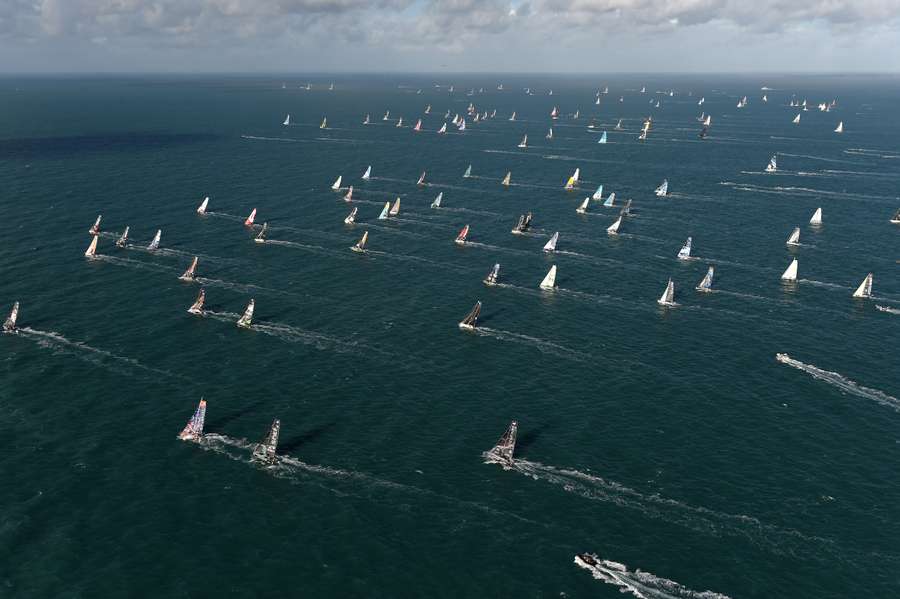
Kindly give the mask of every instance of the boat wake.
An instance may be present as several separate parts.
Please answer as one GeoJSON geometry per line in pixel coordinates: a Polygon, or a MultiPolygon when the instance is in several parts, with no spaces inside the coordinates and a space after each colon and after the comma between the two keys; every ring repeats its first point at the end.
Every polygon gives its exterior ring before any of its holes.
{"type": "Polygon", "coordinates": [[[159,264],[124,258],[103,254],[96,254],[90,258],[93,260],[100,261],[120,266],[139,269],[156,271],[157,272],[176,272],[176,269],[159,264]]]}
{"type": "Polygon", "coordinates": [[[900,309],[898,309],[886,306],[876,304],[876,309],[882,312],[888,313],[896,315],[900,315],[900,309]]]}
{"type": "Polygon", "coordinates": [[[439,262],[416,256],[405,254],[398,254],[377,250],[367,249],[365,253],[372,255],[385,257],[396,260],[420,263],[452,270],[456,272],[465,273],[470,273],[473,269],[460,266],[455,264],[443,262],[439,262]]]}
{"type": "Polygon", "coordinates": [[[477,242],[470,241],[466,241],[463,247],[473,247],[485,249],[520,255],[530,255],[534,252],[527,252],[523,250],[519,250],[477,242]]]}
{"type": "Polygon", "coordinates": [[[811,285],[818,287],[839,290],[852,290],[854,287],[849,287],[826,282],[819,281],[806,279],[798,279],[798,282],[811,285]]]}
{"type": "Polygon", "coordinates": [[[573,350],[546,340],[517,333],[480,326],[473,330],[479,335],[491,337],[505,341],[509,341],[526,345],[533,347],[544,353],[579,362],[584,362],[593,359],[591,355],[573,350]]]}
{"type": "Polygon", "coordinates": [[[361,227],[383,231],[390,233],[412,238],[429,238],[429,236],[422,234],[404,230],[398,228],[379,225],[372,222],[357,222],[356,224],[361,227]]]}
{"type": "Polygon", "coordinates": [[[316,332],[302,329],[281,323],[260,321],[252,323],[251,330],[262,332],[288,342],[311,345],[320,350],[330,350],[342,353],[361,353],[370,354],[376,350],[354,341],[347,341],[316,332]]]}
{"type": "Polygon", "coordinates": [[[783,186],[767,187],[750,184],[737,183],[728,181],[723,181],[719,184],[741,191],[781,195],[811,194],[821,196],[827,196],[838,198],[856,200],[873,200],[882,203],[889,203],[893,205],[896,199],[886,196],[878,196],[814,189],[802,187],[783,186]]]}
{"type": "Polygon", "coordinates": [[[838,373],[821,369],[813,365],[807,364],[792,358],[785,354],[777,354],[776,359],[780,362],[805,372],[814,378],[830,384],[843,392],[848,393],[872,400],[886,407],[889,407],[900,413],[900,400],[879,390],[862,386],[838,373]]]}
{"type": "Polygon", "coordinates": [[[337,257],[345,259],[349,259],[350,258],[343,253],[328,249],[321,246],[304,244],[290,241],[266,239],[263,243],[265,245],[275,245],[294,248],[321,255],[325,255],[333,257],[337,257]]]}
{"type": "Polygon", "coordinates": [[[224,288],[233,290],[248,294],[259,293],[274,295],[296,297],[296,294],[275,289],[249,284],[244,284],[216,279],[211,279],[203,277],[196,277],[194,280],[202,285],[224,288]]]}
{"type": "Polygon", "coordinates": [[[732,599],[726,595],[710,591],[694,591],[674,581],[656,576],[638,569],[632,572],[623,564],[608,560],[602,560],[595,554],[582,554],[575,557],[574,564],[589,571],[595,579],[617,586],[621,593],[629,593],[641,599],[732,599]]]}

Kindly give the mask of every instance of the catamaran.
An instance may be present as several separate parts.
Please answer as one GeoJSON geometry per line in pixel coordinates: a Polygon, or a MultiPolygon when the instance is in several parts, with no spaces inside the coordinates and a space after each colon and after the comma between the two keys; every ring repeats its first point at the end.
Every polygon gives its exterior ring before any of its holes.
{"type": "Polygon", "coordinates": [[[770,173],[777,172],[777,155],[772,155],[768,164],[765,169],[765,172],[770,173]]]}
{"type": "Polygon", "coordinates": [[[395,216],[399,214],[400,210],[400,198],[398,197],[389,211],[389,215],[391,216],[395,216]]]}
{"type": "Polygon", "coordinates": [[[608,227],[606,231],[608,235],[612,236],[617,235],[620,227],[622,223],[623,217],[621,214],[617,219],[612,225],[608,227]]]}
{"type": "Polygon", "coordinates": [[[594,200],[601,200],[602,198],[603,186],[601,183],[591,197],[594,200]]]}
{"type": "Polygon", "coordinates": [[[681,260],[686,260],[690,259],[691,252],[692,246],[692,238],[688,237],[685,243],[682,247],[678,253],[677,258],[681,260]]]}
{"type": "Polygon", "coordinates": [[[421,186],[425,185],[425,181],[426,173],[424,170],[417,181],[417,186],[421,186]]]}
{"type": "Polygon", "coordinates": [[[323,120],[320,125],[319,128],[325,130],[323,129],[327,129],[327,117],[323,117],[323,120]]]}
{"type": "Polygon", "coordinates": [[[188,268],[179,278],[179,280],[190,282],[192,282],[195,278],[196,269],[198,264],[198,257],[195,256],[191,264],[188,268]]]}
{"type": "Polygon", "coordinates": [[[498,441],[497,444],[486,453],[487,457],[506,466],[513,464],[517,433],[517,421],[512,421],[508,428],[498,441]]]}
{"type": "Polygon", "coordinates": [[[378,217],[379,220],[386,220],[388,217],[391,206],[391,202],[387,201],[378,217]]]}
{"type": "Polygon", "coordinates": [[[580,169],[576,168],[572,176],[569,177],[565,186],[565,190],[572,190],[578,184],[580,173],[580,169]]]}
{"type": "Polygon", "coordinates": [[[366,253],[366,245],[369,232],[365,231],[362,237],[355,245],[350,248],[353,251],[357,253],[366,253]]]}
{"type": "Polygon", "coordinates": [[[473,307],[463,320],[458,323],[459,328],[465,330],[474,330],[477,325],[477,320],[480,314],[482,305],[481,301],[477,301],[473,307]]]}
{"type": "Polygon", "coordinates": [[[809,223],[814,226],[818,226],[822,224],[822,208],[818,207],[810,219],[809,223]]]}
{"type": "Polygon", "coordinates": [[[127,240],[129,232],[129,226],[126,226],[121,236],[117,240],[115,245],[119,248],[125,248],[127,244],[127,240]]]}
{"type": "Polygon", "coordinates": [[[276,452],[280,430],[280,420],[274,419],[272,424],[265,438],[259,443],[254,446],[251,460],[267,465],[275,464],[277,458],[276,452]]]}
{"type": "Polygon", "coordinates": [[[800,122],[801,117],[801,113],[798,113],[794,119],[792,121],[793,124],[799,124],[800,122]]]}
{"type": "Polygon", "coordinates": [[[551,140],[553,139],[553,130],[554,129],[550,128],[547,135],[546,134],[546,139],[551,140]]]}
{"type": "Polygon", "coordinates": [[[372,167],[368,166],[366,170],[362,176],[362,180],[366,181],[370,180],[372,167]]]}
{"type": "Polygon", "coordinates": [[[697,291],[706,292],[710,292],[711,290],[715,270],[714,266],[710,265],[706,274],[696,288],[697,291]]]}
{"type": "Polygon", "coordinates": [[[792,246],[800,246],[799,240],[800,236],[800,227],[795,227],[786,242],[787,245],[792,246]]]}
{"type": "Polygon", "coordinates": [[[543,250],[545,252],[555,252],[557,245],[559,237],[559,232],[555,232],[551,237],[549,241],[544,245],[543,250]]]}
{"type": "Polygon", "coordinates": [[[654,193],[658,197],[666,197],[668,192],[668,183],[667,179],[663,179],[665,180],[656,188],[654,193]]]}
{"type": "Polygon", "coordinates": [[[503,186],[509,187],[511,183],[511,171],[509,171],[505,176],[501,182],[503,186]]]}
{"type": "Polygon", "coordinates": [[[470,163],[463,175],[463,178],[470,178],[471,176],[472,169],[472,165],[470,163]]]}
{"type": "Polygon", "coordinates": [[[283,126],[288,126],[291,124],[290,119],[291,119],[290,114],[287,114],[287,115],[283,122],[283,126]]]}
{"type": "Polygon", "coordinates": [[[615,192],[611,192],[603,203],[604,208],[605,207],[613,207],[614,205],[615,200],[616,196],[615,192]]]}
{"type": "Polygon", "coordinates": [[[487,276],[483,281],[483,283],[489,286],[495,286],[499,281],[500,265],[499,263],[495,263],[492,269],[487,276]]]}
{"type": "Polygon", "coordinates": [[[243,314],[236,323],[238,327],[245,328],[250,328],[252,323],[255,305],[255,300],[251,299],[248,304],[243,314]]]}
{"type": "Polygon", "coordinates": [[[147,250],[154,251],[158,249],[159,247],[161,236],[161,230],[158,230],[155,235],[150,244],[147,246],[147,250]]]}
{"type": "Polygon", "coordinates": [[[430,208],[435,209],[440,208],[442,199],[443,192],[439,192],[435,199],[431,204],[430,208]]]}
{"type": "Polygon", "coordinates": [[[467,236],[470,228],[467,223],[461,230],[455,239],[455,243],[459,245],[465,245],[467,240],[467,236]]]}
{"type": "Polygon", "coordinates": [[[209,201],[209,196],[205,197],[201,204],[197,209],[196,212],[200,215],[206,215],[207,213],[207,209],[209,201]]]}
{"type": "Polygon", "coordinates": [[[838,133],[843,133],[843,123],[841,120],[833,132],[838,133]]]}
{"type": "Polygon", "coordinates": [[[790,264],[781,276],[781,280],[791,282],[797,281],[798,271],[798,261],[795,257],[790,264]]]}
{"type": "Polygon", "coordinates": [[[606,144],[607,142],[607,132],[603,131],[597,143],[600,144],[606,144]]]}
{"type": "Polygon", "coordinates": [[[178,436],[178,439],[186,441],[200,441],[203,437],[203,433],[207,403],[202,397],[193,415],[183,430],[178,436]]]}
{"type": "Polygon", "coordinates": [[[245,218],[244,224],[245,226],[252,227],[254,223],[257,210],[258,209],[254,208],[246,219],[245,218]]]}
{"type": "Polygon", "coordinates": [[[576,213],[583,214],[587,213],[589,204],[592,198],[588,197],[583,200],[583,202],[576,209],[576,213]]]}
{"type": "Polygon", "coordinates": [[[517,148],[527,148],[527,135],[526,133],[523,137],[522,141],[518,144],[517,148]]]}
{"type": "Polygon", "coordinates": [[[90,227],[89,232],[90,235],[99,235],[100,231],[100,226],[102,215],[98,215],[98,216],[94,224],[90,227]]]}
{"type": "Polygon", "coordinates": [[[267,222],[264,222],[263,226],[254,240],[255,243],[261,244],[265,243],[265,237],[267,233],[267,222]]]}
{"type": "Polygon", "coordinates": [[[678,305],[674,300],[675,287],[673,281],[669,277],[667,285],[662,295],[657,301],[658,305],[669,307],[678,305]]]}
{"type": "Polygon", "coordinates": [[[553,264],[550,269],[542,281],[539,286],[541,289],[548,290],[554,290],[556,286],[555,279],[556,281],[557,266],[553,264]]]}
{"type": "Polygon", "coordinates": [[[357,207],[354,207],[349,214],[344,220],[344,223],[350,225],[348,224],[353,224],[355,223],[355,219],[357,212],[357,207]]]}
{"type": "Polygon", "coordinates": [[[872,292],[873,274],[869,272],[865,278],[853,294],[853,298],[870,298],[872,292]]]}
{"type": "Polygon", "coordinates": [[[332,190],[337,191],[341,189],[342,176],[339,176],[335,181],[331,187],[332,190]]]}
{"type": "Polygon", "coordinates": [[[192,314],[199,315],[203,315],[203,306],[204,308],[206,294],[204,289],[201,288],[197,297],[194,303],[189,307],[188,312],[192,314]]]}
{"type": "Polygon", "coordinates": [[[352,201],[353,191],[353,187],[351,184],[348,189],[347,193],[344,195],[343,200],[347,202],[351,202],[352,201]]]}
{"type": "MultiPolygon", "coordinates": [[[[19,309],[19,303],[17,300],[14,304],[10,313],[8,317],[5,321],[3,325],[3,332],[12,332],[16,330],[16,325],[19,309]]],[[[499,271],[499,265],[495,265],[495,270],[499,271]]]]}

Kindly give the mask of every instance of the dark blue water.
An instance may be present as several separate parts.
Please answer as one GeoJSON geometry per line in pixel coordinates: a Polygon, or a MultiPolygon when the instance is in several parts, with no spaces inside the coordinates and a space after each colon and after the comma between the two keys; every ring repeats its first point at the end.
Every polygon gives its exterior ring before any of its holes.
{"type": "Polygon", "coordinates": [[[453,95],[430,78],[392,76],[325,79],[265,78],[3,79],[0,83],[0,305],[21,301],[20,334],[2,336],[0,594],[18,597],[66,596],[617,597],[620,590],[572,564],[576,552],[591,552],[628,566],[622,580],[645,597],[682,597],[708,589],[732,597],[895,597],[900,591],[900,535],[898,330],[900,303],[898,227],[888,222],[900,205],[900,84],[893,78],[514,78],[455,76],[453,95]],[[593,202],[587,216],[574,210],[599,184],[634,207],[616,239],[604,233],[618,212],[593,202]],[[521,423],[517,463],[508,471],[481,458],[513,418],[521,423]],[[248,444],[260,440],[274,417],[283,421],[278,467],[251,465],[248,444]],[[209,403],[206,430],[222,436],[200,446],[175,439],[202,395],[209,403]],[[463,114],[469,101],[498,115],[459,134],[436,135],[446,111],[463,114]],[[211,314],[203,319],[186,313],[200,286],[176,279],[197,254],[211,314]],[[256,244],[241,222],[254,207],[270,227],[268,244],[256,244]],[[481,334],[462,333],[456,324],[479,298],[484,304],[481,334]],[[103,213],[98,260],[85,260],[89,225],[103,213]],[[241,331],[233,323],[251,297],[256,300],[256,328],[241,331]],[[854,300],[850,295],[868,271],[874,273],[874,299],[854,300]],[[403,209],[395,221],[375,221],[383,203],[400,196],[403,209]],[[714,294],[694,292],[709,263],[717,266],[714,294]],[[785,286],[778,279],[793,257],[799,258],[801,282],[785,286]],[[532,236],[510,235],[518,215],[534,212],[532,236]],[[655,305],[669,277],[675,281],[677,308],[655,305]],[[328,188],[339,174],[359,201],[351,205],[328,188]],[[551,263],[560,269],[555,293],[536,289],[551,263]],[[674,256],[687,236],[693,236],[695,261],[679,262],[674,256]],[[489,289],[480,282],[497,261],[504,285],[489,289]],[[367,230],[371,253],[360,257],[347,249],[367,230]],[[113,235],[130,225],[132,248],[116,250],[113,235]],[[700,111],[714,116],[709,139],[698,139],[700,111]],[[813,104],[795,126],[792,94],[813,104]],[[641,120],[650,113],[654,124],[647,142],[636,141],[641,120]],[[579,191],[561,189],[576,166],[582,170],[579,191]],[[559,253],[545,256],[540,247],[559,230],[559,253]],[[794,226],[801,226],[801,245],[789,251],[784,243],[794,226]],[[471,226],[469,247],[452,243],[464,224],[471,226]],[[652,190],[666,177],[671,196],[657,199],[652,190]],[[760,174],[776,152],[781,173],[760,174]],[[162,229],[161,251],[141,250],[162,229]],[[353,205],[359,209],[357,226],[341,223],[353,205]],[[210,196],[209,216],[194,213],[203,196],[210,196]],[[836,109],[824,114],[814,104],[835,98],[836,109]],[[776,362],[776,352],[790,353],[797,367],[776,362]],[[388,108],[407,128],[380,120],[388,108]],[[606,83],[611,92],[594,106],[595,91],[606,83]],[[821,205],[823,227],[806,224],[821,205]],[[408,129],[421,116],[426,132],[408,129]],[[428,206],[443,191],[443,209],[428,206]],[[525,132],[531,148],[515,148],[525,132]],[[371,164],[373,180],[358,179],[371,164]],[[428,186],[414,185],[424,169],[428,186]]]}

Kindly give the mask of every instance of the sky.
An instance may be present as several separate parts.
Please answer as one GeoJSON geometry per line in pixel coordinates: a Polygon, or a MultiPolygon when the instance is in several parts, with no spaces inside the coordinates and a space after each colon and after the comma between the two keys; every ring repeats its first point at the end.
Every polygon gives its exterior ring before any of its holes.
{"type": "Polygon", "coordinates": [[[614,72],[900,72],[900,0],[292,0],[0,0],[0,73],[201,72],[528,72],[591,73],[614,72]]]}

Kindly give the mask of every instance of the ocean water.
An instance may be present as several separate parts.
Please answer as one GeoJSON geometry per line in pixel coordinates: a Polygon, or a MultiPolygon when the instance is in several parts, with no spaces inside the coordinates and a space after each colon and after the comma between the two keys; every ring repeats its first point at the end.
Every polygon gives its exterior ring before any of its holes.
{"type": "Polygon", "coordinates": [[[900,592],[900,534],[898,329],[900,304],[898,226],[888,222],[900,205],[900,82],[894,77],[433,77],[390,75],[329,77],[285,77],[8,78],[0,80],[0,306],[21,301],[20,334],[0,336],[0,473],[0,595],[14,597],[618,597],[620,589],[641,597],[810,597],[896,597],[900,592]],[[574,208],[599,185],[634,207],[616,239],[604,233],[618,212],[593,202],[586,216],[574,208]],[[282,421],[279,465],[266,469],[250,462],[249,444],[262,438],[274,417],[282,421]],[[482,458],[513,419],[519,420],[517,462],[506,470],[482,458]],[[462,114],[470,101],[498,117],[439,137],[445,111],[462,114]],[[208,400],[206,443],[184,443],[175,439],[202,396],[208,400]],[[176,279],[196,254],[210,314],[202,318],[185,313],[201,286],[176,279]],[[613,578],[578,568],[572,558],[585,551],[626,566],[613,578]],[[242,221],[254,207],[270,227],[269,243],[256,245],[242,221]],[[479,298],[484,306],[479,333],[460,332],[456,324],[479,298]],[[98,260],[83,258],[96,214],[103,214],[98,260]],[[256,300],[256,327],[240,330],[233,323],[251,297],[256,300]],[[375,221],[382,204],[400,196],[403,209],[394,221],[375,221]],[[536,287],[552,263],[559,268],[557,291],[541,293],[536,287]],[[850,293],[872,271],[875,299],[853,300],[850,293]],[[519,214],[534,211],[532,235],[509,234],[519,214]],[[793,257],[799,258],[800,282],[786,287],[778,279],[793,257]],[[715,293],[694,292],[709,263],[716,266],[715,293]],[[669,277],[675,281],[677,308],[655,305],[669,277]],[[329,188],[339,174],[359,201],[349,204],[329,188]],[[359,257],[347,249],[368,229],[371,254],[359,257]],[[503,285],[488,289],[480,280],[499,261],[503,285]],[[674,255],[690,235],[697,260],[679,262],[674,255]],[[708,140],[697,138],[701,110],[714,118],[708,140]],[[795,126],[791,95],[813,104],[795,126]],[[647,142],[636,141],[641,119],[650,114],[654,124],[647,142]],[[117,251],[113,236],[129,225],[132,247],[117,251]],[[559,253],[545,256],[540,247],[559,230],[559,253]],[[582,174],[579,191],[561,189],[576,166],[582,174]],[[784,242],[795,225],[801,228],[801,246],[789,250],[784,242]],[[459,248],[452,239],[468,223],[472,244],[459,248]],[[652,190],[666,177],[671,196],[657,199],[652,190]],[[160,228],[161,251],[142,250],[160,228]],[[822,227],[807,224],[817,206],[825,213],[822,227]],[[359,208],[356,226],[341,223],[353,205],[359,208]],[[207,217],[194,213],[203,196],[211,197],[207,217]],[[824,114],[814,104],[835,98],[837,108],[824,114]],[[761,174],[775,152],[781,172],[761,174]],[[388,108],[407,128],[380,120],[388,108]],[[776,361],[778,351],[790,354],[794,366],[776,361]],[[443,191],[443,209],[428,206],[443,191]],[[421,116],[424,132],[408,128],[421,116]]]}

